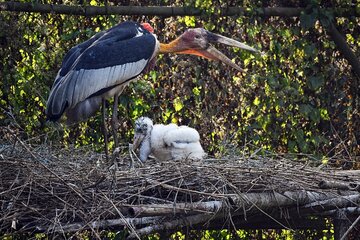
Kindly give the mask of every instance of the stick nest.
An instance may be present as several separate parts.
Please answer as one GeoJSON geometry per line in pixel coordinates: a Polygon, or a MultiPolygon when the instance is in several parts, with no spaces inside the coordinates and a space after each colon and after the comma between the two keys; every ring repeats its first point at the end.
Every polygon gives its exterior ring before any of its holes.
{"type": "Polygon", "coordinates": [[[192,161],[188,160],[167,162],[159,162],[155,160],[149,160],[142,166],[136,166],[134,170],[129,168],[130,159],[128,154],[121,154],[121,160],[123,165],[116,169],[106,162],[103,154],[96,153],[86,148],[77,148],[69,147],[63,148],[46,145],[32,145],[22,141],[14,134],[3,130],[3,136],[0,140],[0,232],[8,232],[12,229],[25,232],[34,231],[47,231],[63,225],[74,223],[82,223],[84,227],[90,223],[108,219],[115,219],[120,217],[124,219],[134,217],[134,212],[130,212],[131,206],[149,206],[161,204],[200,203],[198,202],[221,201],[229,203],[230,208],[232,196],[237,196],[243,193],[252,193],[297,191],[335,192],[339,189],[322,189],[318,183],[329,181],[336,181],[346,185],[357,181],[356,176],[337,174],[332,170],[321,170],[306,165],[306,161],[299,161],[288,159],[283,155],[246,154],[217,159],[207,159],[203,161],[192,161]]]}

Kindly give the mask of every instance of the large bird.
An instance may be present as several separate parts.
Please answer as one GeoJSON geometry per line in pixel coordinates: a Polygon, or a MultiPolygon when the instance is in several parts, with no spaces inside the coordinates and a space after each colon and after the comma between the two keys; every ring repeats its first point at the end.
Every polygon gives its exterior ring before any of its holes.
{"type": "Polygon", "coordinates": [[[155,65],[156,57],[159,53],[168,53],[191,54],[214,60],[219,60],[241,72],[242,69],[214,47],[210,43],[221,43],[258,53],[259,51],[242,43],[226,37],[213,33],[201,28],[188,29],[179,37],[167,44],[160,43],[149,24],[141,24],[133,22],[123,22],[105,31],[98,33],[88,40],[72,48],[65,56],[49,95],[47,103],[46,114],[48,119],[54,121],[60,119],[65,113],[68,124],[84,121],[95,114],[98,109],[103,105],[103,118],[106,156],[107,154],[107,136],[105,124],[105,100],[114,97],[113,113],[111,123],[116,147],[117,143],[116,133],[119,126],[117,115],[118,111],[118,97],[129,82],[136,79],[140,74],[148,71],[155,65]]]}
{"type": "Polygon", "coordinates": [[[167,125],[159,124],[154,125],[152,119],[145,117],[140,117],[135,122],[135,131],[133,143],[133,150],[139,149],[139,157],[142,162],[148,159],[149,155],[152,154],[157,159],[161,161],[188,159],[199,160],[203,159],[206,155],[200,143],[200,137],[198,132],[193,128],[185,126],[178,126],[172,123],[167,125]]]}

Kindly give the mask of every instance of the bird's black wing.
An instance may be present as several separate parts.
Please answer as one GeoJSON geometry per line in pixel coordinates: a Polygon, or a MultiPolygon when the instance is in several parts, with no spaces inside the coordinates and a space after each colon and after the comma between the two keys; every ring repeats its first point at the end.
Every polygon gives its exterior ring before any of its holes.
{"type": "Polygon", "coordinates": [[[59,72],[59,77],[55,82],[50,94],[47,104],[47,115],[49,119],[57,120],[63,113],[67,107],[71,108],[90,97],[103,94],[115,87],[125,83],[139,75],[148,64],[156,50],[157,41],[155,35],[151,34],[136,23],[130,22],[125,22],[110,29],[89,44],[90,42],[80,47],[65,57],[63,67],[59,72]]]}

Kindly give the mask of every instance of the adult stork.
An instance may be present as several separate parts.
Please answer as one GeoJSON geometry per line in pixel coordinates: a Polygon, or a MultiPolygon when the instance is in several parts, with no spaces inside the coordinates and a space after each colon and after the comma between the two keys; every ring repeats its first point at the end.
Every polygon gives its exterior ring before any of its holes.
{"type": "Polygon", "coordinates": [[[200,143],[200,136],[196,129],[185,126],[178,126],[173,123],[167,125],[159,124],[154,125],[152,120],[147,117],[140,117],[135,122],[135,127],[133,145],[133,150],[139,149],[139,157],[142,163],[143,162],[148,159],[150,154],[154,155],[156,159],[161,161],[186,159],[199,160],[203,159],[206,155],[200,143]]]}
{"type": "Polygon", "coordinates": [[[107,30],[98,33],[88,40],[74,47],[66,54],[51,90],[47,103],[46,115],[49,120],[55,121],[59,119],[65,114],[67,119],[67,124],[71,124],[84,121],[93,115],[103,105],[103,115],[105,150],[107,156],[107,136],[105,124],[105,100],[114,97],[113,113],[111,123],[116,147],[118,143],[116,133],[119,126],[117,115],[118,111],[118,97],[129,82],[136,79],[140,74],[148,71],[155,65],[156,57],[159,53],[168,53],[191,54],[214,60],[219,60],[239,71],[243,70],[210,44],[215,43],[221,43],[258,53],[259,51],[245,44],[223,36],[209,32],[201,28],[188,29],[179,37],[167,44],[160,43],[149,24],[141,24],[127,21],[119,24],[107,30]]]}

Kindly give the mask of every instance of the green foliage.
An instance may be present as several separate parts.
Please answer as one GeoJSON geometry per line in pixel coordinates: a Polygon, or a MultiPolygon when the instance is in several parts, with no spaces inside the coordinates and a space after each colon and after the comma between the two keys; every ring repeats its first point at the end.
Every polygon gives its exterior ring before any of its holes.
{"type": "MultiPolygon", "coordinates": [[[[85,123],[62,130],[46,123],[45,110],[47,97],[64,55],[71,47],[84,41],[96,33],[124,20],[151,21],[160,40],[165,42],[173,39],[186,28],[202,26],[214,32],[240,40],[265,52],[263,57],[242,50],[216,46],[247,70],[241,75],[223,64],[185,55],[161,55],[154,70],[129,86],[120,97],[120,138],[123,143],[131,141],[133,130],[133,120],[142,115],[151,116],[155,122],[186,124],[199,130],[206,150],[212,155],[218,156],[226,153],[228,144],[251,149],[262,147],[271,151],[312,153],[317,154],[320,164],[324,155],[335,154],[339,142],[346,142],[349,153],[359,154],[360,150],[356,142],[359,137],[359,116],[356,112],[359,100],[358,80],[349,66],[338,53],[334,44],[326,33],[326,24],[333,20],[333,13],[320,11],[318,7],[328,5],[319,1],[307,1],[306,10],[299,18],[260,18],[255,15],[248,17],[218,17],[215,10],[229,3],[223,1],[217,2],[188,0],[180,3],[189,6],[196,6],[205,11],[202,17],[155,18],[106,16],[87,17],[46,14],[2,12],[0,16],[0,53],[1,59],[0,106],[2,110],[0,125],[12,124],[24,130],[28,137],[42,134],[43,140],[79,145],[93,145],[94,149],[102,150],[102,139],[100,113],[85,123]]],[[[359,53],[360,40],[356,37],[359,33],[359,19],[355,18],[337,19],[337,24],[355,53],[359,53]]],[[[267,3],[247,1],[235,2],[233,6],[258,7],[268,7],[267,3]]],[[[88,5],[103,5],[102,1],[91,0],[84,3],[88,5]]],[[[178,5],[179,1],[164,1],[160,3],[178,5]]],[[[347,6],[342,1],[334,2],[334,6],[347,6]]],[[[282,1],[266,1],[270,4],[286,4],[282,1]]],[[[285,6],[299,7],[291,1],[285,6]]],[[[154,3],[144,1],[142,5],[154,3]]]]}

